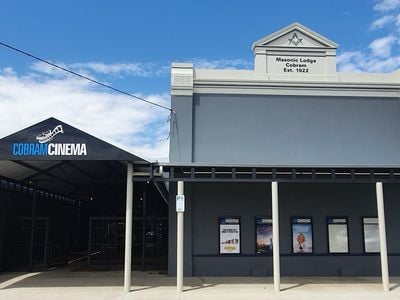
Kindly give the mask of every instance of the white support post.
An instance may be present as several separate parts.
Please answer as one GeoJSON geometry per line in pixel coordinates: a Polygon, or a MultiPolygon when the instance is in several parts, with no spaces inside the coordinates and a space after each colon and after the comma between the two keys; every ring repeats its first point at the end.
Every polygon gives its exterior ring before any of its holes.
{"type": "Polygon", "coordinates": [[[379,231],[380,245],[381,270],[382,279],[382,283],[384,292],[389,292],[389,279],[388,262],[387,249],[386,236],[385,221],[384,202],[383,187],[382,182],[376,182],[376,186],[377,208],[378,212],[379,231]]]}
{"type": "Polygon", "coordinates": [[[125,231],[125,255],[124,278],[124,292],[129,294],[131,287],[131,272],[132,238],[132,225],[133,219],[132,221],[133,201],[133,164],[128,162],[127,169],[127,179],[126,202],[126,208],[125,231]]]}
{"type": "MultiPolygon", "coordinates": [[[[177,211],[177,292],[181,293],[183,290],[183,263],[184,243],[184,212],[182,211],[177,211]]],[[[178,181],[178,186],[177,195],[184,195],[184,182],[182,181],[178,181]]]]}
{"type": "Polygon", "coordinates": [[[272,217],[273,227],[272,225],[273,233],[273,268],[274,290],[276,292],[280,292],[280,261],[279,238],[279,219],[278,196],[278,182],[271,182],[272,198],[272,217]]]}

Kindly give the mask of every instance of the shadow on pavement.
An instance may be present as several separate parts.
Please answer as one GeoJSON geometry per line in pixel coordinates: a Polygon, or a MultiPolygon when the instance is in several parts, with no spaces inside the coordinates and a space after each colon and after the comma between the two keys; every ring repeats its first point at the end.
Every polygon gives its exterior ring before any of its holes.
{"type": "MultiPolygon", "coordinates": [[[[74,287],[122,287],[123,283],[123,271],[90,271],[78,272],[59,269],[54,270],[34,273],[0,273],[0,290],[19,288],[74,287]]],[[[339,277],[285,277],[281,279],[281,285],[282,291],[294,290],[306,285],[323,285],[332,286],[354,284],[358,286],[367,285],[380,285],[382,280],[378,277],[353,277],[349,278],[339,277]]],[[[188,277],[184,279],[184,292],[212,288],[218,286],[235,285],[239,286],[244,285],[257,285],[272,286],[273,282],[271,277],[188,277]]],[[[172,287],[176,286],[176,278],[167,276],[156,272],[146,272],[134,271],[132,274],[132,291],[139,291],[151,289],[159,287],[172,287]]],[[[400,277],[393,277],[390,281],[392,285],[391,289],[392,291],[400,288],[400,277]]]]}

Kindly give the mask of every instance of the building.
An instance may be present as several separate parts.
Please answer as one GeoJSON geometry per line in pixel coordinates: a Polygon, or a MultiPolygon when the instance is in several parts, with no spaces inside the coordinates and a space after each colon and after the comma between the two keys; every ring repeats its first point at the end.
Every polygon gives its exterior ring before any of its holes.
{"type": "Polygon", "coordinates": [[[341,73],[336,71],[336,56],[337,44],[296,22],[253,43],[254,70],[199,70],[188,64],[173,64],[171,72],[172,107],[169,163],[152,163],[100,140],[56,119],[51,118],[0,140],[0,270],[23,264],[32,270],[36,264],[50,265],[66,261],[65,252],[85,253],[88,262],[109,263],[125,262],[124,289],[130,291],[132,266],[143,270],[154,262],[167,268],[169,276],[177,276],[177,289],[181,292],[183,276],[274,276],[274,289],[279,290],[279,276],[382,276],[384,290],[388,291],[389,274],[400,276],[400,244],[397,234],[400,223],[400,153],[400,73],[386,74],[341,73]]]}
{"type": "MultiPolygon", "coordinates": [[[[169,173],[169,178],[157,179],[171,182],[183,181],[185,190],[184,235],[184,252],[183,267],[185,276],[269,276],[280,271],[283,276],[374,276],[382,274],[385,280],[386,241],[379,242],[379,233],[385,235],[385,219],[390,275],[400,275],[400,244],[397,233],[400,226],[399,178],[400,156],[400,74],[339,73],[336,69],[336,43],[298,23],[294,23],[255,42],[252,47],[254,55],[254,70],[197,70],[190,64],[173,64],[171,72],[171,88],[173,116],[171,122],[170,163],[163,166],[163,171],[169,173]],[[279,191],[279,209],[273,213],[271,182],[279,191]],[[385,198],[385,216],[380,209],[378,220],[377,199],[382,196],[380,188],[383,181],[385,198]],[[279,223],[279,236],[274,244],[272,231],[279,223]],[[379,250],[383,245],[382,256],[380,260],[379,250]]],[[[176,206],[170,204],[169,225],[169,275],[176,275],[176,206]]],[[[175,203],[176,184],[170,184],[170,203],[175,203]]]]}

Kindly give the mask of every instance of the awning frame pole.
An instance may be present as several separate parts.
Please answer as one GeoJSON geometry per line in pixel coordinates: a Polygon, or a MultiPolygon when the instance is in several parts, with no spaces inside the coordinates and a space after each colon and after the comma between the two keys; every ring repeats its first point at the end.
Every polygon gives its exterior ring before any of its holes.
{"type": "MultiPolygon", "coordinates": [[[[183,291],[183,266],[184,244],[184,212],[177,212],[177,292],[180,293],[183,291]]],[[[177,194],[180,195],[184,195],[184,182],[182,181],[178,181],[178,185],[177,194]]]]}
{"type": "Polygon", "coordinates": [[[126,202],[126,208],[125,231],[125,255],[124,278],[124,292],[129,294],[131,287],[131,274],[132,252],[132,235],[133,219],[132,215],[133,207],[133,164],[128,162],[127,167],[127,179],[126,202]]]}
{"type": "Polygon", "coordinates": [[[279,237],[279,218],[278,195],[278,182],[271,182],[272,200],[272,219],[273,225],[272,223],[273,237],[273,269],[274,291],[276,292],[280,292],[280,260],[279,237]]]}
{"type": "Polygon", "coordinates": [[[378,212],[379,236],[380,246],[381,270],[382,284],[384,292],[390,292],[389,283],[388,259],[387,251],[386,232],[385,223],[384,200],[383,190],[383,186],[382,182],[376,182],[376,186],[377,208],[378,212]]]}
{"type": "MultiPolygon", "coordinates": [[[[37,197],[37,185],[35,182],[35,186],[33,190],[32,210],[31,211],[31,225],[29,251],[29,271],[32,272],[33,270],[33,264],[34,256],[33,258],[34,248],[35,235],[36,219],[37,197]]],[[[44,246],[47,247],[47,244],[44,246]]]]}

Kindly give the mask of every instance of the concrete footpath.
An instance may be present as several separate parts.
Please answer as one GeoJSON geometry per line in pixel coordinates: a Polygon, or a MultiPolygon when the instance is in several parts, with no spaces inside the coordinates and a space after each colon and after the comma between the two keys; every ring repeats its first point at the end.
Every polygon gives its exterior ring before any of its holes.
{"type": "Polygon", "coordinates": [[[164,275],[141,272],[133,272],[132,292],[125,295],[122,287],[123,273],[119,271],[97,272],[74,272],[49,271],[34,273],[0,273],[0,299],[15,300],[21,300],[25,299],[34,300],[38,299],[42,300],[101,299],[129,299],[133,300],[146,299],[195,299],[220,300],[227,299],[231,300],[242,299],[291,299],[295,300],[308,299],[355,299],[370,300],[400,299],[400,277],[390,277],[391,289],[390,293],[383,293],[380,278],[371,277],[355,278],[300,278],[294,277],[282,278],[282,290],[279,294],[273,291],[272,278],[248,277],[203,277],[185,278],[184,292],[179,295],[176,291],[176,279],[164,275]]]}

